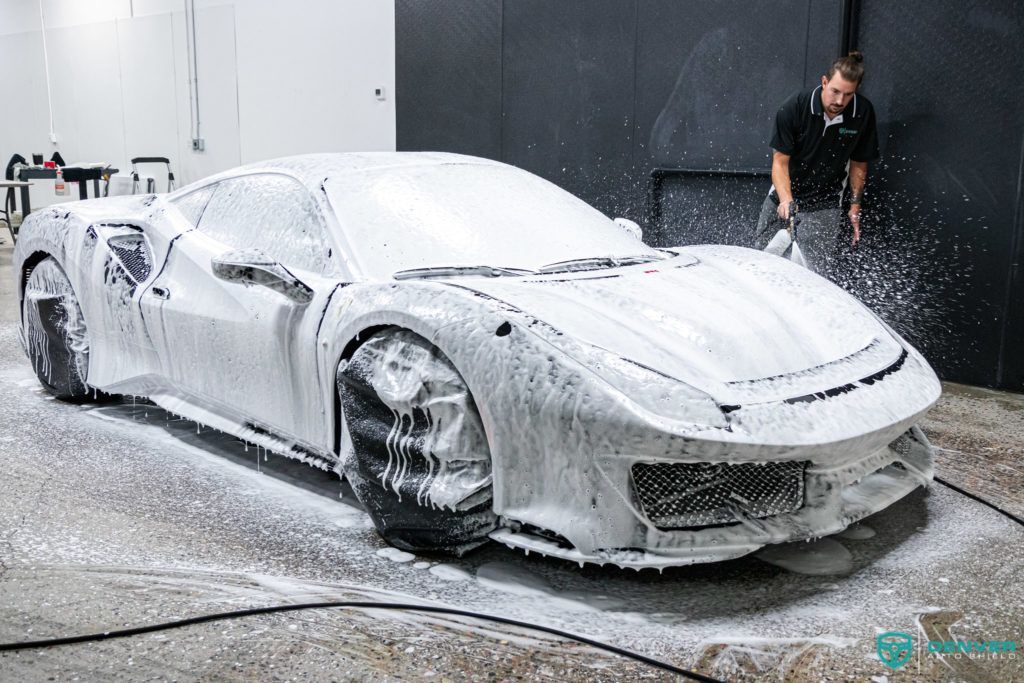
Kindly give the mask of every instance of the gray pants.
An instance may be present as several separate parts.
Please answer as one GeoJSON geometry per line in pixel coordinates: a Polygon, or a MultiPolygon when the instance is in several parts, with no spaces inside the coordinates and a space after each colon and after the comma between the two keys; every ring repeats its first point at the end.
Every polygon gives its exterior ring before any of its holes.
{"type": "MultiPolygon", "coordinates": [[[[837,207],[804,212],[798,210],[797,241],[809,268],[816,273],[828,277],[833,273],[836,260],[838,243],[843,225],[841,208],[837,207]]],[[[770,194],[764,201],[757,225],[752,246],[757,249],[763,249],[779,230],[785,228],[787,224],[777,215],[777,205],[770,194]]]]}

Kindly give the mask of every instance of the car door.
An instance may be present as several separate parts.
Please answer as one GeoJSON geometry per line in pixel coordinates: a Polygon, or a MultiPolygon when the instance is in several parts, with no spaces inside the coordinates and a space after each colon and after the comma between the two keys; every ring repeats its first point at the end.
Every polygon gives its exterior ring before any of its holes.
{"type": "Polygon", "coordinates": [[[324,307],[335,285],[331,241],[320,209],[306,188],[289,175],[262,172],[221,181],[197,218],[197,229],[183,234],[173,244],[162,270],[143,299],[147,322],[169,389],[163,404],[188,416],[228,430],[223,419],[310,443],[318,441],[325,426],[316,361],[316,333],[324,307]],[[309,289],[308,301],[297,301],[270,287],[248,281],[222,279],[214,271],[214,261],[244,249],[250,257],[255,249],[277,262],[309,289]]]}

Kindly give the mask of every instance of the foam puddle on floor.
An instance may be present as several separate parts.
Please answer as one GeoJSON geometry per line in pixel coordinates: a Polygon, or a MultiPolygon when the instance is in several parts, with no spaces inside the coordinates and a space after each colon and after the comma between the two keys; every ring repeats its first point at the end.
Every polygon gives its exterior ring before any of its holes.
{"type": "Polygon", "coordinates": [[[836,537],[851,540],[864,540],[872,538],[876,535],[875,530],[863,523],[852,525],[843,531],[835,534],[836,537]]]}
{"type": "Polygon", "coordinates": [[[769,546],[757,552],[755,556],[764,561],[794,573],[819,576],[828,575],[844,575],[850,573],[853,568],[852,556],[845,546],[831,538],[823,538],[813,542],[798,542],[769,546]]]}
{"type": "Polygon", "coordinates": [[[405,563],[413,561],[416,558],[414,554],[392,547],[385,547],[376,551],[376,555],[390,560],[396,563],[405,563]]]}
{"type": "Polygon", "coordinates": [[[438,564],[428,568],[431,574],[445,581],[462,581],[471,580],[473,577],[472,573],[454,565],[448,564],[438,564]]]}
{"type": "Polygon", "coordinates": [[[568,610],[579,611],[602,611],[622,607],[624,601],[600,594],[586,591],[558,591],[541,577],[511,563],[503,562],[487,562],[476,569],[476,578],[480,585],[489,589],[526,597],[539,598],[568,610]]]}

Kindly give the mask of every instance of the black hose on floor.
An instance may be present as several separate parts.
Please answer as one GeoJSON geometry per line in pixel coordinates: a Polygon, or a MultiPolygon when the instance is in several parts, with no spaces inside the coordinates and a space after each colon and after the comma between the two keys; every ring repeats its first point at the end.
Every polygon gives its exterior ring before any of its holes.
{"type": "Polygon", "coordinates": [[[1021,518],[991,502],[976,495],[945,480],[935,476],[933,480],[959,493],[993,509],[1007,517],[1018,524],[1024,526],[1024,519],[1021,518]]]}
{"type": "Polygon", "coordinates": [[[645,655],[551,627],[516,620],[500,616],[441,606],[367,601],[335,601],[333,602],[305,603],[269,606],[203,615],[172,621],[114,631],[42,640],[7,643],[0,643],[0,651],[11,651],[50,647],[120,638],[173,629],[196,624],[265,614],[327,608],[354,608],[411,611],[454,615],[494,622],[546,633],[577,642],[627,658],[697,681],[708,683],[724,683],[718,679],[706,676],[645,655]]]}

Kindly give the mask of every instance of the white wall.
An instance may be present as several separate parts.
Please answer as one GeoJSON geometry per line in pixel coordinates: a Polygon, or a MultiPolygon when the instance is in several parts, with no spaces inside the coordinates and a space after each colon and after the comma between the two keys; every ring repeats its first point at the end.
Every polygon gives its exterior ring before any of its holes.
{"type": "Polygon", "coordinates": [[[395,149],[394,62],[394,2],[390,0],[307,0],[284,3],[272,0],[242,0],[235,4],[238,63],[246,66],[238,70],[238,100],[242,160],[249,161],[303,152],[395,149]],[[388,99],[379,102],[373,95],[375,87],[385,88],[388,99]]]}
{"type": "MultiPolygon", "coordinates": [[[[180,185],[240,164],[276,156],[318,151],[395,150],[394,63],[394,4],[392,0],[294,0],[286,4],[269,0],[195,0],[199,133],[205,142],[205,152],[192,152],[185,0],[42,0],[56,145],[51,143],[39,0],[0,0],[0,89],[7,97],[0,118],[0,165],[14,153],[50,155],[58,149],[66,161],[106,161],[126,170],[131,156],[170,156],[180,185]],[[383,87],[388,99],[378,102],[373,89],[383,87]]],[[[44,180],[33,187],[33,202],[41,206],[56,200],[44,180]]]]}

